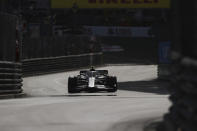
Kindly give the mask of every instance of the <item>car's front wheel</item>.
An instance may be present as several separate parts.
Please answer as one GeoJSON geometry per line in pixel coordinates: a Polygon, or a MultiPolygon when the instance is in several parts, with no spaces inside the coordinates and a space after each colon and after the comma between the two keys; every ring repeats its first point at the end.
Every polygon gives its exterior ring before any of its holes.
{"type": "Polygon", "coordinates": [[[111,88],[107,91],[112,92],[116,92],[118,88],[117,79],[118,78],[111,76],[113,77],[108,77],[107,81],[107,85],[111,88]]]}

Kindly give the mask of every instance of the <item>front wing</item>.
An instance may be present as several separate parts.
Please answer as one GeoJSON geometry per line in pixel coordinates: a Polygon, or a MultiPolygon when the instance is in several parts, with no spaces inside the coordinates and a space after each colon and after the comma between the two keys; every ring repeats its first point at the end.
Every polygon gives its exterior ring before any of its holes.
{"type": "Polygon", "coordinates": [[[108,86],[104,85],[95,85],[94,87],[90,87],[87,85],[79,85],[75,87],[77,88],[76,89],[79,91],[108,91],[113,90],[113,87],[108,86]]]}

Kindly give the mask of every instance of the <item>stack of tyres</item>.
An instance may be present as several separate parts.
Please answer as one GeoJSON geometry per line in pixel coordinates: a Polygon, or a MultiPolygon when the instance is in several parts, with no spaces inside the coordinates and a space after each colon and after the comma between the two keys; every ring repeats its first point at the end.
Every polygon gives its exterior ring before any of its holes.
{"type": "Polygon", "coordinates": [[[16,63],[10,62],[0,61],[0,95],[18,94],[22,93],[22,65],[20,63],[16,63]]]}

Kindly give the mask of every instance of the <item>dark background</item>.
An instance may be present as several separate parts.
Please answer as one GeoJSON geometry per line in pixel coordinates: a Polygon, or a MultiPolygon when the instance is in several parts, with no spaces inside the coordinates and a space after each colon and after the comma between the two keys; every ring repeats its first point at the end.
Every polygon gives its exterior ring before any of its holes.
{"type": "MultiPolygon", "coordinates": [[[[159,62],[158,52],[159,44],[162,42],[170,42],[170,9],[100,9],[52,9],[50,6],[50,0],[45,0],[41,1],[37,0],[2,0],[0,8],[1,12],[12,14],[20,21],[18,30],[20,30],[22,39],[20,48],[21,59],[43,58],[87,53],[94,52],[102,52],[101,47],[98,46],[106,45],[110,46],[117,45],[125,50],[122,52],[104,52],[104,61],[107,63],[130,63],[134,62],[141,63],[150,63],[155,64],[159,62]],[[91,49],[91,38],[92,34],[88,34],[84,31],[83,26],[94,26],[117,27],[150,27],[149,34],[150,32],[150,37],[121,37],[117,36],[113,37],[109,36],[97,36],[97,44],[94,42],[94,49],[91,49]],[[74,34],[76,36],[74,40],[70,40],[69,36],[74,34]],[[62,31],[62,35],[58,35],[58,31],[62,31]],[[84,36],[88,39],[83,39],[84,36]],[[140,17],[137,15],[140,14],[140,17]]],[[[6,23],[2,23],[5,29],[7,27],[6,23]]]]}

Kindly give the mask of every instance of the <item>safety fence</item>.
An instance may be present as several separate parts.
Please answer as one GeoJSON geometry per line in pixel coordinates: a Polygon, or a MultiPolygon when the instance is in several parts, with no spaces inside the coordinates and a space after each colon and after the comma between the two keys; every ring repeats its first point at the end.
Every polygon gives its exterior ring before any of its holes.
{"type": "Polygon", "coordinates": [[[0,61],[15,61],[16,57],[16,31],[17,17],[13,15],[8,14],[0,12],[0,19],[1,17],[0,24],[0,61]]]}
{"type": "Polygon", "coordinates": [[[22,61],[23,65],[22,67],[23,71],[23,75],[26,76],[39,74],[43,74],[47,73],[63,71],[68,70],[80,68],[84,67],[93,66],[102,65],[103,62],[102,57],[102,53],[89,53],[91,54],[74,55],[66,56],[54,57],[44,58],[30,59],[24,60],[22,61]]]}
{"type": "Polygon", "coordinates": [[[48,36],[31,38],[34,36],[29,36],[26,34],[28,36],[24,36],[23,40],[22,51],[22,59],[31,59],[40,58],[57,57],[62,56],[77,55],[90,53],[94,52],[98,52],[102,51],[99,49],[99,44],[95,42],[92,42],[90,36],[84,35],[68,35],[60,37],[48,36]]]}
{"type": "Polygon", "coordinates": [[[0,61],[0,95],[5,94],[18,94],[22,92],[22,65],[23,64],[10,62],[0,61]]]}

